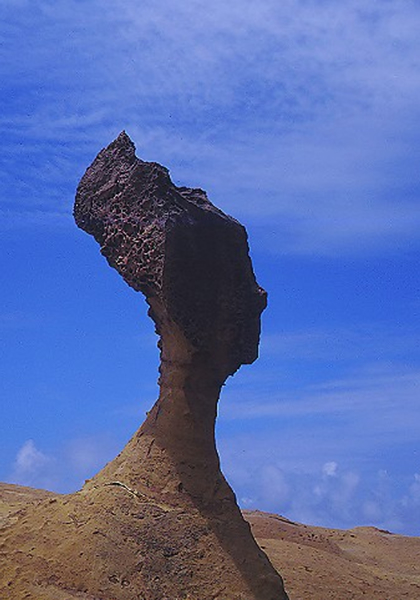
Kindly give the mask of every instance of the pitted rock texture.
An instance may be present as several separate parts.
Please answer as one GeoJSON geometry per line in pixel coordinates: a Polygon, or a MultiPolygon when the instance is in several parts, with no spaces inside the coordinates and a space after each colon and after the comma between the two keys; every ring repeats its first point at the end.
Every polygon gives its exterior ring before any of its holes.
{"type": "Polygon", "coordinates": [[[78,188],[74,212],[77,225],[94,236],[101,246],[101,252],[131,287],[144,293],[152,308],[151,314],[158,332],[164,339],[166,326],[177,326],[191,351],[205,353],[223,377],[234,373],[241,364],[253,362],[257,358],[260,328],[260,315],[266,304],[266,293],[257,285],[249,257],[246,230],[236,220],[225,215],[208,200],[204,191],[175,186],[171,181],[167,169],[155,163],[144,162],[135,156],[135,147],[125,132],[100,153],[83,178],[78,188]]]}
{"type": "Polygon", "coordinates": [[[74,212],[77,225],[95,237],[110,265],[116,268],[129,285],[145,294],[157,330],[161,355],[159,398],[144,422],[120,454],[77,493],[45,500],[27,510],[18,522],[6,528],[0,552],[11,557],[5,569],[0,568],[0,592],[15,600],[66,600],[74,598],[94,600],[287,600],[282,580],[256,542],[237,505],[235,496],[220,470],[214,432],[220,389],[229,375],[257,358],[260,329],[260,315],[266,304],[266,295],[256,282],[248,252],[246,230],[211,204],[203,191],[174,186],[165,167],[136,158],[133,143],[124,132],[94,160],[79,184],[74,212]]]}

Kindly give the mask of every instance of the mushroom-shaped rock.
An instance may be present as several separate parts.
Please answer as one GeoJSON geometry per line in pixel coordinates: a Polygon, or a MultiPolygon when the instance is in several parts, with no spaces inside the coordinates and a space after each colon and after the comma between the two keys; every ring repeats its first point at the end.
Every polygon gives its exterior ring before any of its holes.
{"type": "Polygon", "coordinates": [[[117,139],[101,152],[83,177],[78,188],[74,212],[77,225],[94,236],[101,246],[101,252],[131,287],[144,293],[151,308],[150,315],[154,320],[162,342],[162,361],[188,362],[199,358],[206,361],[209,371],[221,382],[236,371],[241,364],[253,362],[257,357],[260,328],[260,315],[266,304],[266,293],[257,285],[248,252],[247,235],[242,225],[215,207],[202,190],[175,186],[171,181],[167,169],[155,163],[144,162],[136,157],[134,145],[124,131],[117,139]],[[171,343],[174,337],[178,344],[171,343]]]}
{"type": "Polygon", "coordinates": [[[100,153],[83,176],[77,191],[74,214],[77,225],[98,240],[103,255],[131,287],[144,293],[160,339],[160,396],[145,421],[120,454],[75,494],[47,501],[33,508],[9,538],[19,549],[32,547],[20,585],[13,579],[14,598],[29,598],[32,589],[37,600],[55,598],[54,589],[66,590],[66,596],[105,600],[288,600],[281,578],[257,544],[241,514],[232,491],[221,472],[215,442],[214,428],[221,386],[241,365],[257,359],[260,330],[260,315],[266,305],[266,293],[257,285],[249,255],[246,232],[243,226],[211,204],[203,190],[174,186],[165,167],[136,158],[134,145],[125,132],[100,153]],[[43,522],[42,535],[33,533],[33,522],[43,522]],[[30,575],[35,568],[37,573],[35,584],[30,575]],[[66,523],[67,537],[62,534],[62,524],[66,523]]]}

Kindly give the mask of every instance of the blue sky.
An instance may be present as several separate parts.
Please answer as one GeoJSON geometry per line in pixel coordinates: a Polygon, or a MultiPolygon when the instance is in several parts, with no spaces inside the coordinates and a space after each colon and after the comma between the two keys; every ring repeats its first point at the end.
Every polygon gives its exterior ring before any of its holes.
{"type": "Polygon", "coordinates": [[[419,173],[420,123],[420,7],[416,1],[398,0],[332,2],[328,0],[190,1],[173,3],[162,0],[3,0],[0,9],[1,142],[0,247],[2,282],[0,294],[1,401],[0,442],[0,479],[63,491],[75,490],[123,446],[155,400],[158,357],[154,333],[141,296],[131,291],[101,257],[95,242],[75,227],[71,214],[76,184],[98,151],[125,128],[136,144],[138,156],[167,165],[176,184],[204,187],[214,203],[247,225],[257,278],[269,293],[269,306],[264,315],[260,360],[230,379],[222,395],[217,434],[223,468],[243,507],[275,511],[299,521],[337,527],[370,524],[420,536],[420,367],[419,336],[420,180],[419,173]]]}

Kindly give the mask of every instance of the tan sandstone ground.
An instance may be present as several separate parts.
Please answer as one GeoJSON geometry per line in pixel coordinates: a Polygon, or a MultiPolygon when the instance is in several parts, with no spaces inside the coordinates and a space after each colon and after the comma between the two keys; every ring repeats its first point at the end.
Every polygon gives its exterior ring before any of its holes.
{"type": "Polygon", "coordinates": [[[420,600],[420,538],[397,535],[371,527],[359,527],[349,530],[329,529],[294,523],[280,516],[256,511],[245,511],[244,516],[251,524],[253,533],[261,547],[265,550],[275,568],[281,572],[291,600],[420,600]]]}
{"type": "MultiPolygon", "coordinates": [[[[420,538],[397,535],[370,527],[361,527],[346,531],[314,527],[292,522],[280,516],[256,511],[244,511],[244,516],[251,525],[253,533],[261,547],[265,550],[273,564],[281,573],[291,600],[420,600],[420,538]]],[[[54,493],[7,484],[0,484],[0,541],[5,527],[10,524],[18,522],[25,507],[47,498],[54,499],[54,493]]],[[[0,569],[7,565],[8,557],[0,553],[0,569]]]]}

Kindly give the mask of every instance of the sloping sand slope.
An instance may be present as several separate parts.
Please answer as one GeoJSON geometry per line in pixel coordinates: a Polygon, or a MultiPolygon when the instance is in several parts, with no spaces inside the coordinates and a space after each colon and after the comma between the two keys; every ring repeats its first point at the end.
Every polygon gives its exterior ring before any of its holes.
{"type": "Polygon", "coordinates": [[[370,527],[360,527],[347,531],[308,526],[292,522],[279,516],[256,511],[245,511],[244,515],[251,525],[253,533],[258,542],[268,555],[274,567],[282,573],[286,588],[292,600],[399,600],[403,599],[420,600],[420,538],[397,535],[370,527]]]}
{"type": "MultiPolygon", "coordinates": [[[[261,547],[265,550],[273,564],[281,573],[291,600],[420,600],[420,538],[397,535],[370,527],[362,527],[347,531],[308,526],[290,521],[280,516],[256,511],[244,511],[244,516],[251,525],[253,533],[261,547]]],[[[0,484],[0,541],[2,531],[7,525],[18,521],[25,506],[55,495],[50,492],[6,484],[0,484]]],[[[7,557],[0,553],[0,567],[7,565],[7,557]]]]}

